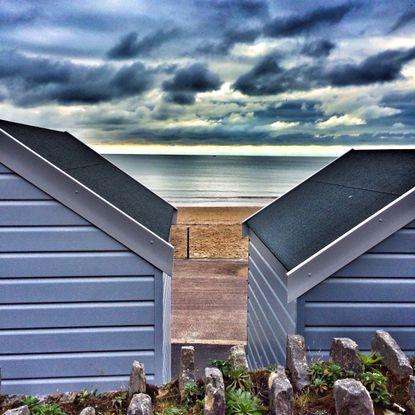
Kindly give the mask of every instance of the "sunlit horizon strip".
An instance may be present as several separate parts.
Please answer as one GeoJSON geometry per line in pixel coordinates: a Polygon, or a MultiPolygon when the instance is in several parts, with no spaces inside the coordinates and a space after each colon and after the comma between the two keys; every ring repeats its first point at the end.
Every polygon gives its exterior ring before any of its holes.
{"type": "Polygon", "coordinates": [[[404,145],[372,146],[319,146],[315,145],[303,146],[273,146],[245,145],[241,146],[195,145],[150,145],[112,144],[107,145],[99,144],[91,144],[91,147],[96,151],[102,154],[123,154],[146,155],[193,155],[244,156],[294,156],[311,157],[320,156],[335,157],[343,154],[352,148],[359,149],[415,149],[415,146],[404,145]]]}

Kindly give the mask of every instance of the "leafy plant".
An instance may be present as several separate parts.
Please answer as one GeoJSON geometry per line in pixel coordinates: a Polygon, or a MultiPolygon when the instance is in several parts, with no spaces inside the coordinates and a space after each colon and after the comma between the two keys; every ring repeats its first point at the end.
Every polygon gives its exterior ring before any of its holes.
{"type": "Polygon", "coordinates": [[[191,382],[184,385],[184,395],[183,404],[187,407],[193,406],[193,405],[197,403],[198,400],[203,399],[204,395],[204,391],[203,388],[198,386],[196,382],[191,382]]]}
{"type": "Polygon", "coordinates": [[[114,409],[116,409],[120,410],[123,406],[127,400],[128,394],[127,396],[127,392],[122,392],[121,394],[116,396],[112,398],[112,405],[114,409]]]}
{"type": "Polygon", "coordinates": [[[375,369],[379,369],[381,365],[381,362],[383,358],[382,356],[378,356],[375,352],[370,355],[366,355],[360,352],[358,352],[359,357],[362,363],[362,367],[361,372],[373,371],[375,369]]]}
{"type": "Polygon", "coordinates": [[[240,390],[231,390],[226,393],[226,415],[262,415],[266,412],[266,408],[265,408],[260,400],[256,397],[251,396],[250,392],[239,389],[240,390]]]}
{"type": "Polygon", "coordinates": [[[217,359],[215,360],[211,360],[208,364],[208,366],[218,368],[221,372],[224,378],[227,378],[229,375],[232,369],[232,365],[230,361],[228,360],[221,360],[217,359]]]}
{"type": "Polygon", "coordinates": [[[245,369],[241,368],[235,368],[230,371],[228,378],[229,382],[226,389],[232,391],[239,390],[250,391],[252,388],[252,383],[249,374],[245,369]]]}
{"type": "Polygon", "coordinates": [[[311,381],[312,385],[320,385],[325,384],[329,387],[332,387],[336,381],[343,378],[348,377],[349,373],[344,371],[341,367],[333,363],[329,362],[322,361],[311,363],[310,370],[311,381]]]}
{"type": "Polygon", "coordinates": [[[23,404],[28,406],[29,409],[32,415],[66,415],[62,410],[59,404],[55,403],[49,403],[39,404],[38,399],[32,396],[26,396],[22,401],[23,404]]]}
{"type": "Polygon", "coordinates": [[[187,415],[188,412],[186,408],[184,407],[175,406],[171,406],[167,408],[166,408],[164,412],[164,415],[187,415]]]}
{"type": "Polygon", "coordinates": [[[372,372],[364,372],[359,375],[359,379],[363,384],[369,392],[371,397],[374,402],[380,404],[384,406],[390,405],[391,394],[388,391],[388,378],[378,371],[374,371],[372,372]]]}
{"type": "Polygon", "coordinates": [[[94,390],[89,391],[86,389],[81,389],[78,395],[78,399],[80,404],[83,405],[85,405],[86,401],[92,396],[96,396],[97,392],[97,389],[92,389],[94,390]]]}

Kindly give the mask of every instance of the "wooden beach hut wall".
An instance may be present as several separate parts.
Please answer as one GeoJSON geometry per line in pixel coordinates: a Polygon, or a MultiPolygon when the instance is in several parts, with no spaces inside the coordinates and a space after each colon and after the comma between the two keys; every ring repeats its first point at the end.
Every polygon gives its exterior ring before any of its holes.
{"type": "Polygon", "coordinates": [[[133,360],[144,362],[149,383],[162,383],[170,378],[170,281],[172,273],[173,249],[169,242],[170,226],[175,219],[176,209],[67,132],[60,132],[0,120],[0,364],[2,379],[2,393],[17,394],[39,394],[85,389],[113,390],[128,386],[129,374],[133,360]]]}
{"type": "Polygon", "coordinates": [[[370,339],[376,329],[387,329],[406,352],[414,353],[415,341],[415,150],[351,150],[284,195],[249,218],[243,224],[244,234],[249,236],[248,351],[250,367],[263,367],[275,362],[285,364],[285,344],[287,335],[296,333],[304,335],[309,358],[327,358],[333,337],[349,337],[355,340],[363,351],[370,351],[370,339]]]}

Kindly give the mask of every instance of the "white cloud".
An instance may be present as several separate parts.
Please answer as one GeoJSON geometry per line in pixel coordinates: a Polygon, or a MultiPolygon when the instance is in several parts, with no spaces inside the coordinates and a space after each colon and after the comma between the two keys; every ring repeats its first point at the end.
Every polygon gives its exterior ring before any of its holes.
{"type": "Polygon", "coordinates": [[[392,127],[392,128],[397,129],[404,128],[405,126],[406,125],[400,122],[397,122],[393,124],[392,127]]]}
{"type": "Polygon", "coordinates": [[[316,122],[316,127],[320,129],[324,129],[337,127],[342,126],[349,126],[362,125],[366,124],[366,121],[359,117],[346,114],[341,116],[337,116],[335,115],[324,121],[316,122]]]}
{"type": "Polygon", "coordinates": [[[207,120],[198,118],[198,119],[185,120],[177,121],[165,122],[162,124],[163,128],[186,128],[207,127],[212,127],[218,124],[217,122],[211,120],[207,120]]]}
{"type": "Polygon", "coordinates": [[[301,123],[297,122],[292,122],[276,121],[269,125],[271,128],[276,129],[286,129],[294,127],[299,125],[301,123]]]}

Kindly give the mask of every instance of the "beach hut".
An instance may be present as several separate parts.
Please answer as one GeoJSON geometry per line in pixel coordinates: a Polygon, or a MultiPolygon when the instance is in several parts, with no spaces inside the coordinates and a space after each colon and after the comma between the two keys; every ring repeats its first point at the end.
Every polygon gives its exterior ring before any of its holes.
{"type": "Polygon", "coordinates": [[[286,335],[296,333],[305,336],[309,358],[327,358],[333,337],[349,337],[357,341],[362,351],[370,351],[370,340],[376,329],[387,329],[405,351],[414,353],[415,342],[415,150],[351,150],[246,220],[243,225],[243,234],[249,236],[248,357],[251,367],[263,367],[275,362],[284,364],[286,335]]]}
{"type": "Polygon", "coordinates": [[[133,360],[144,362],[149,383],[162,383],[170,378],[170,281],[172,273],[173,249],[169,242],[170,226],[175,219],[176,209],[67,132],[61,132],[0,120],[0,364],[2,380],[2,393],[23,394],[39,394],[85,389],[114,390],[127,386],[133,360]]]}

